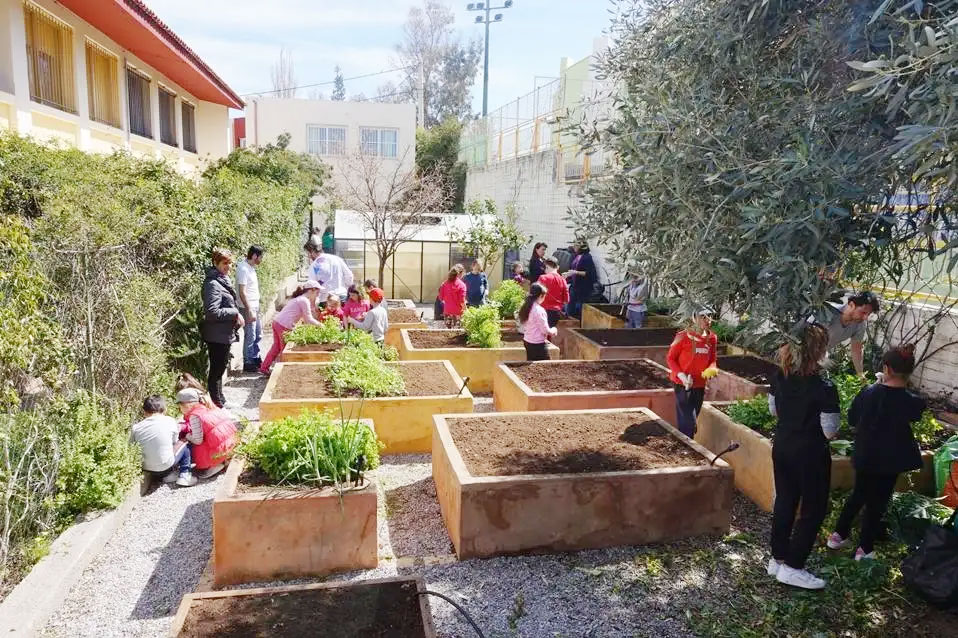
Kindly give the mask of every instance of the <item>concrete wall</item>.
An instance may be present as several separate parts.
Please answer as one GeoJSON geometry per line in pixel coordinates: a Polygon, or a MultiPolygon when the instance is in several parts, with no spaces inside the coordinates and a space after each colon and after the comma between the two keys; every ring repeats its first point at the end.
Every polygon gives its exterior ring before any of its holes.
{"type": "Polygon", "coordinates": [[[52,0],[35,0],[35,4],[69,25],[73,31],[73,76],[77,110],[75,114],[34,102],[30,98],[23,5],[21,0],[0,0],[0,130],[12,130],[22,135],[29,135],[41,141],[57,141],[90,152],[111,152],[115,150],[128,150],[138,155],[171,160],[181,170],[187,173],[197,171],[203,157],[219,158],[227,154],[230,148],[228,111],[226,107],[198,100],[158,71],[52,0]],[[121,123],[119,128],[90,120],[86,68],[85,44],[88,38],[118,57],[118,83],[121,123]],[[129,133],[126,99],[126,69],[127,64],[150,76],[153,139],[129,133]],[[175,108],[178,148],[159,142],[158,82],[176,94],[175,108]],[[181,106],[184,99],[196,107],[195,116],[197,153],[182,149],[181,106]]]}
{"type": "MultiPolygon", "coordinates": [[[[946,316],[939,318],[927,352],[934,354],[917,366],[912,378],[913,384],[923,391],[933,396],[943,395],[953,402],[958,402],[958,342],[958,310],[952,309],[946,316]]],[[[932,320],[938,311],[937,307],[921,304],[900,305],[890,318],[888,333],[890,343],[900,343],[903,335],[908,336],[915,331],[916,326],[922,326],[932,320]]],[[[922,344],[920,343],[915,355],[923,356],[922,344]]]]}

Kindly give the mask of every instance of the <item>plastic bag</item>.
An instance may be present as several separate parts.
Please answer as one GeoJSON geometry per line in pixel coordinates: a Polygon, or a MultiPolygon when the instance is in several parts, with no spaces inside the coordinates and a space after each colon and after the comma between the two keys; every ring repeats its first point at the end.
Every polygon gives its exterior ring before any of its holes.
{"type": "MultiPolygon", "coordinates": [[[[940,496],[944,495],[946,485],[948,484],[953,474],[953,466],[957,464],[958,458],[958,434],[945,441],[939,449],[935,452],[933,462],[935,475],[936,495],[940,496]]],[[[951,507],[955,507],[956,503],[945,503],[951,507]]]]}
{"type": "Polygon", "coordinates": [[[936,525],[931,526],[927,531],[923,541],[917,550],[903,560],[901,570],[905,584],[931,603],[941,607],[947,607],[958,605],[958,534],[955,530],[957,512],[949,518],[944,527],[936,525]]]}

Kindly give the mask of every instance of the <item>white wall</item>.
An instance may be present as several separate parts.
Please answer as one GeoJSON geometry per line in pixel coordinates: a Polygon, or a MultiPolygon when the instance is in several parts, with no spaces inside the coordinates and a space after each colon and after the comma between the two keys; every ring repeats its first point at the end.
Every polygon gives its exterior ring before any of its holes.
{"type": "MultiPolygon", "coordinates": [[[[943,395],[954,402],[958,402],[958,345],[948,345],[958,343],[958,310],[954,310],[939,319],[927,352],[937,352],[919,365],[912,376],[913,384],[927,394],[934,396],[943,395]]],[[[907,335],[915,330],[915,325],[924,325],[933,319],[939,309],[923,304],[911,304],[898,307],[889,320],[889,332],[890,342],[897,345],[900,341],[900,335],[907,335]]],[[[923,355],[921,348],[924,344],[919,344],[917,355],[923,355]]]]}

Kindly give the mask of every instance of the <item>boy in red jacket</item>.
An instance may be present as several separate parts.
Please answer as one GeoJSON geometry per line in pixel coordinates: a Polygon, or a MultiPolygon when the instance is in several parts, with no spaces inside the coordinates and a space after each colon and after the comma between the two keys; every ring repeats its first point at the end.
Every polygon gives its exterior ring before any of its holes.
{"type": "Polygon", "coordinates": [[[716,365],[717,357],[717,337],[710,329],[711,321],[710,311],[700,310],[693,313],[691,326],[685,330],[678,332],[668,352],[667,361],[676,399],[676,411],[679,431],[691,438],[695,437],[697,416],[702,407],[707,380],[715,376],[718,372],[716,365]]]}
{"type": "Polygon", "coordinates": [[[545,271],[537,280],[547,291],[545,298],[541,305],[546,310],[549,328],[557,327],[561,311],[569,301],[570,297],[568,283],[558,272],[558,264],[553,258],[547,258],[543,260],[545,271]]]}

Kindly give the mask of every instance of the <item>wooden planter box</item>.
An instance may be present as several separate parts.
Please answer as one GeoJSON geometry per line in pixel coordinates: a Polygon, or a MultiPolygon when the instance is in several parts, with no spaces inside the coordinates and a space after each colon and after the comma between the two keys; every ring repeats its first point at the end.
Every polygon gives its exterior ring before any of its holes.
{"type": "Polygon", "coordinates": [[[246,466],[244,458],[236,457],[231,462],[214,498],[213,509],[213,556],[214,582],[217,587],[239,583],[314,577],[338,571],[372,568],[378,565],[377,508],[377,492],[375,483],[368,479],[364,488],[340,494],[332,488],[314,489],[284,489],[278,486],[269,491],[242,492],[237,489],[239,478],[246,466]]]}
{"type": "MultiPolygon", "coordinates": [[[[493,372],[497,364],[504,361],[526,361],[525,347],[520,343],[509,344],[496,348],[460,347],[438,348],[419,348],[412,345],[408,330],[402,330],[402,344],[399,355],[401,361],[444,360],[449,361],[461,377],[469,377],[469,388],[474,392],[491,392],[493,388],[493,372]]],[[[558,359],[560,351],[557,346],[550,344],[547,348],[551,358],[558,359]]],[[[448,330],[445,332],[462,332],[458,330],[448,330]]]]}
{"type": "MultiPolygon", "coordinates": [[[[557,334],[551,341],[560,351],[560,356],[564,356],[566,349],[565,344],[569,334],[569,330],[580,327],[580,320],[571,319],[560,319],[557,325],[557,334]]],[[[515,321],[511,320],[505,320],[501,322],[503,330],[515,330],[515,321]]]]}
{"type": "MultiPolygon", "coordinates": [[[[377,618],[381,612],[364,604],[358,609],[345,609],[341,601],[353,598],[362,601],[361,594],[372,588],[382,591],[397,584],[404,584],[414,592],[424,592],[427,588],[420,577],[393,577],[353,582],[338,582],[187,594],[182,600],[174,619],[171,636],[178,638],[216,638],[223,614],[217,610],[203,616],[215,616],[214,626],[205,628],[199,616],[204,605],[219,602],[233,602],[251,609],[269,609],[269,602],[280,596],[294,596],[303,600],[301,607],[314,608],[325,599],[334,598],[322,606],[329,610],[329,619],[313,619],[310,627],[288,625],[274,615],[263,614],[261,625],[251,624],[242,626],[250,636],[268,635],[277,638],[288,636],[323,635],[322,626],[342,626],[344,612],[351,618],[377,618]]],[[[410,638],[437,638],[428,596],[417,595],[418,600],[412,604],[418,611],[414,624],[419,626],[397,628],[398,635],[410,638]]],[[[361,627],[354,636],[360,638],[367,635],[361,627]]]]}
{"type": "Polygon", "coordinates": [[[303,346],[291,343],[287,343],[280,355],[279,361],[284,363],[301,362],[314,363],[327,362],[331,361],[336,351],[311,350],[308,346],[303,346]]]}
{"type": "MultiPolygon", "coordinates": [[[[626,316],[623,304],[582,304],[581,327],[585,329],[611,329],[626,328],[626,316]]],[[[674,321],[670,316],[647,313],[642,328],[664,328],[673,327],[674,321]]]]}
{"type": "MultiPolygon", "coordinates": [[[[279,363],[274,369],[261,398],[259,406],[261,420],[266,421],[297,415],[305,409],[325,410],[336,415],[344,414],[349,418],[365,418],[374,420],[377,436],[385,445],[384,454],[423,453],[431,451],[432,414],[472,412],[473,408],[472,396],[467,386],[460,394],[428,396],[406,396],[365,398],[307,397],[291,399],[273,399],[273,392],[286,366],[327,366],[331,364],[291,363],[279,363]]],[[[444,366],[456,388],[462,387],[462,379],[448,361],[438,361],[444,366]]],[[[400,366],[407,364],[399,362],[400,366]]]]}
{"type": "Polygon", "coordinates": [[[385,338],[385,344],[394,347],[399,351],[402,342],[401,331],[408,329],[412,330],[419,329],[428,329],[428,324],[422,321],[415,322],[390,322],[385,338]]]}
{"type": "MultiPolygon", "coordinates": [[[[674,390],[670,388],[657,388],[626,390],[597,390],[542,392],[533,391],[525,382],[516,375],[509,363],[500,363],[494,371],[494,401],[496,410],[500,412],[514,412],[556,410],[581,410],[615,408],[646,407],[671,424],[676,425],[674,390]]],[[[577,361],[560,360],[534,364],[550,366],[550,375],[564,376],[563,368],[577,361]]],[[[667,368],[649,360],[650,364],[658,366],[667,374],[667,368]]],[[[604,360],[612,364],[613,360],[604,360]]]]}
{"type": "MultiPolygon", "coordinates": [[[[723,355],[718,357],[717,364],[720,370],[719,375],[708,381],[705,398],[709,401],[731,401],[748,399],[761,394],[767,394],[771,391],[769,384],[759,384],[723,369],[722,364],[723,355]]],[[[753,355],[734,355],[738,356],[755,356],[753,355]]]]}
{"type": "MultiPolygon", "coordinates": [[[[637,330],[597,330],[575,329],[570,330],[566,343],[565,356],[570,359],[598,360],[603,359],[649,359],[665,366],[669,347],[674,339],[675,329],[661,328],[650,329],[644,328],[637,330]],[[631,335],[648,334],[652,331],[663,336],[660,343],[653,345],[603,345],[599,340],[609,333],[619,339],[628,340],[631,335]]],[[[635,339],[641,338],[637,335],[635,339]]]]}
{"type": "MultiPolygon", "coordinates": [[[[772,455],[772,441],[748,427],[734,421],[714,404],[706,402],[698,418],[695,440],[714,453],[724,450],[732,440],[739,442],[741,447],[724,457],[735,471],[734,485],[764,511],[772,511],[775,494],[772,455]]],[[[922,452],[923,468],[915,473],[900,476],[896,489],[901,492],[912,488],[928,494],[934,487],[934,476],[932,466],[932,452],[922,452]],[[909,486],[909,475],[914,482],[914,486],[909,486]]],[[[854,468],[850,457],[832,455],[831,489],[851,489],[854,484],[854,468]]]]}
{"type": "MultiPolygon", "coordinates": [[[[459,559],[507,554],[554,552],[668,541],[695,535],[728,533],[732,498],[732,469],[720,459],[715,466],[678,467],[631,471],[503,476],[473,476],[466,467],[449,430],[447,418],[484,419],[525,414],[514,412],[483,415],[436,415],[433,443],[433,473],[442,514],[459,559]]],[[[546,421],[550,415],[593,414],[601,412],[641,412],[655,419],[655,415],[643,407],[621,410],[590,410],[541,413],[546,421]]],[[[658,418],[659,426],[710,460],[707,451],[658,418]]]]}
{"type": "Polygon", "coordinates": [[[414,301],[410,299],[386,299],[387,309],[392,308],[404,308],[409,309],[416,310],[416,306],[414,301]]]}

